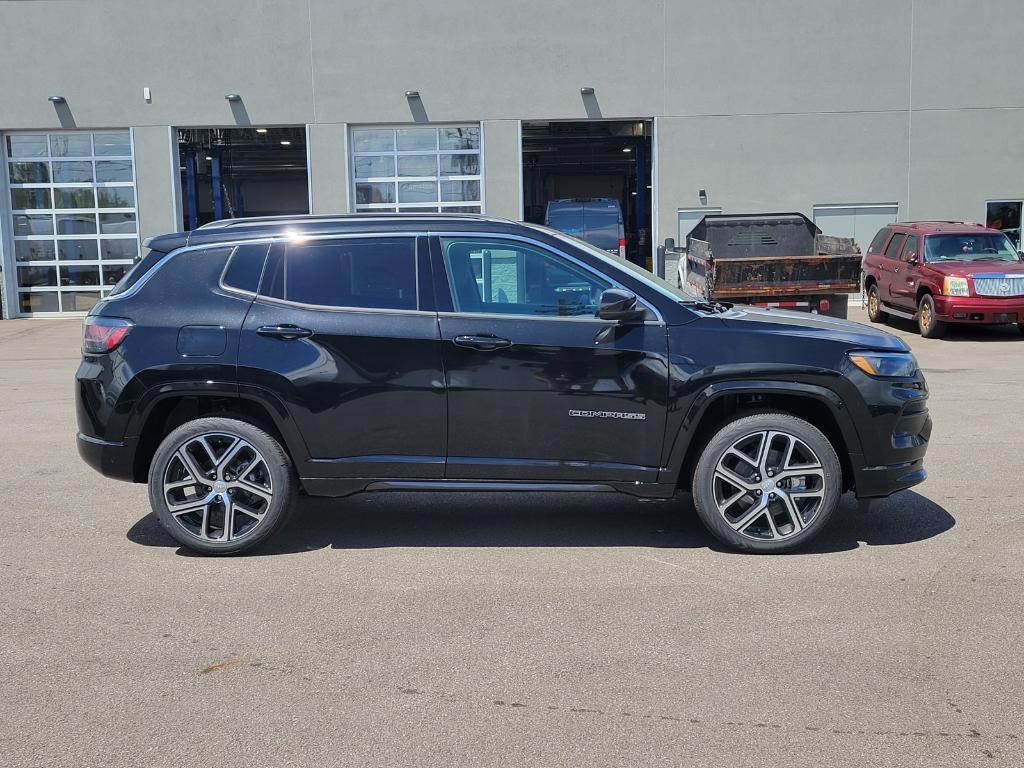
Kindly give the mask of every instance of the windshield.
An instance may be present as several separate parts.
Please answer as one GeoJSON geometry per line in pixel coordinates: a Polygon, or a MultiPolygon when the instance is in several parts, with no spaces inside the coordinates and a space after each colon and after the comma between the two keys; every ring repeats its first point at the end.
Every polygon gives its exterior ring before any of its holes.
{"type": "Polygon", "coordinates": [[[704,298],[687,288],[680,288],[666,280],[639,266],[599,248],[579,238],[548,228],[535,225],[527,225],[541,230],[585,251],[617,268],[627,271],[635,278],[643,282],[672,300],[679,302],[706,302],[704,298]]]}
{"type": "Polygon", "coordinates": [[[947,261],[997,261],[1018,262],[1020,258],[1016,250],[1004,234],[992,232],[976,233],[928,235],[925,239],[924,257],[926,262],[947,261]]]}

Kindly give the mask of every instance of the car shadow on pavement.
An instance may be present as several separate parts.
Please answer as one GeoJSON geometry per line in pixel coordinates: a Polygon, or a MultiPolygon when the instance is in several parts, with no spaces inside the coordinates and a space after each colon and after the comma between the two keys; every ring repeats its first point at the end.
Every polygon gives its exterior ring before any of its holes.
{"type": "MultiPolygon", "coordinates": [[[[1018,329],[1016,325],[987,325],[953,324],[948,326],[940,341],[961,342],[1024,342],[1024,335],[1018,329]]],[[[891,330],[897,330],[912,334],[918,334],[918,322],[895,317],[889,317],[886,323],[879,326],[884,330],[887,324],[891,330]]]]}
{"type": "MultiPolygon", "coordinates": [[[[648,501],[615,494],[541,494],[380,492],[360,494],[342,499],[300,498],[287,526],[252,552],[253,556],[297,553],[331,548],[342,550],[421,547],[603,547],[704,548],[732,552],[708,534],[695,514],[689,495],[682,495],[671,501],[648,501]]],[[[822,534],[796,554],[824,554],[871,546],[900,545],[931,538],[955,526],[955,521],[945,509],[915,492],[905,492],[885,501],[876,512],[861,514],[849,493],[822,534]]],[[[151,513],[135,523],[126,535],[132,542],[146,546],[179,547],[151,513]]],[[[192,555],[191,551],[178,547],[178,555],[192,555]]]]}

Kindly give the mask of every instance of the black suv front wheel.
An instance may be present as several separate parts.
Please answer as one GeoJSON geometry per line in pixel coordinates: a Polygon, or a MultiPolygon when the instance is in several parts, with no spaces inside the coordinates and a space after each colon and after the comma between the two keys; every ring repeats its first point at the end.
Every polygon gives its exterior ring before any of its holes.
{"type": "Polygon", "coordinates": [[[297,487],[295,473],[288,455],[274,438],[254,425],[236,419],[212,417],[189,422],[170,432],[156,451],[149,472],[149,494],[151,504],[165,530],[183,546],[204,554],[237,554],[257,546],[281,527],[287,519],[297,487]]]}
{"type": "Polygon", "coordinates": [[[762,413],[737,419],[727,424],[711,439],[699,458],[693,480],[692,494],[698,515],[711,533],[730,546],[747,551],[770,553],[786,552],[800,547],[819,533],[838,506],[842,485],[841,467],[834,448],[822,432],[806,421],[786,413],[762,413]]]}

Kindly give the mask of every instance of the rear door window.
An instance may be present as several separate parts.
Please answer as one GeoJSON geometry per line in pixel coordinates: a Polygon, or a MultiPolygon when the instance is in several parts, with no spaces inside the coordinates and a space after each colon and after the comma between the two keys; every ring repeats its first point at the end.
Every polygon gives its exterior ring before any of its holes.
{"type": "Polygon", "coordinates": [[[904,234],[900,233],[896,233],[889,242],[884,252],[884,256],[894,260],[898,259],[901,248],[903,243],[906,238],[904,234]]]}
{"type": "Polygon", "coordinates": [[[413,310],[418,309],[415,237],[368,237],[324,240],[275,246],[259,293],[269,297],[296,303],[321,307],[413,310]]]}
{"type": "Polygon", "coordinates": [[[886,240],[889,235],[890,231],[888,228],[882,228],[875,236],[871,242],[868,249],[868,253],[876,254],[881,252],[886,240]]]}

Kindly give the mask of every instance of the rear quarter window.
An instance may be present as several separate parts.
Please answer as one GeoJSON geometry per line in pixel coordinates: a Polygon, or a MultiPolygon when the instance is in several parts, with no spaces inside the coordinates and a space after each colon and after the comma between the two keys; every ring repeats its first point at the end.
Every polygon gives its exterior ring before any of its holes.
{"type": "Polygon", "coordinates": [[[222,278],[222,282],[225,287],[249,293],[255,294],[258,290],[268,248],[268,244],[249,244],[237,246],[231,256],[225,268],[222,278]]]}
{"type": "Polygon", "coordinates": [[[160,251],[150,250],[148,253],[135,263],[129,271],[120,279],[109,293],[110,296],[115,296],[123,293],[140,280],[145,275],[163,258],[168,254],[160,251]]]}

